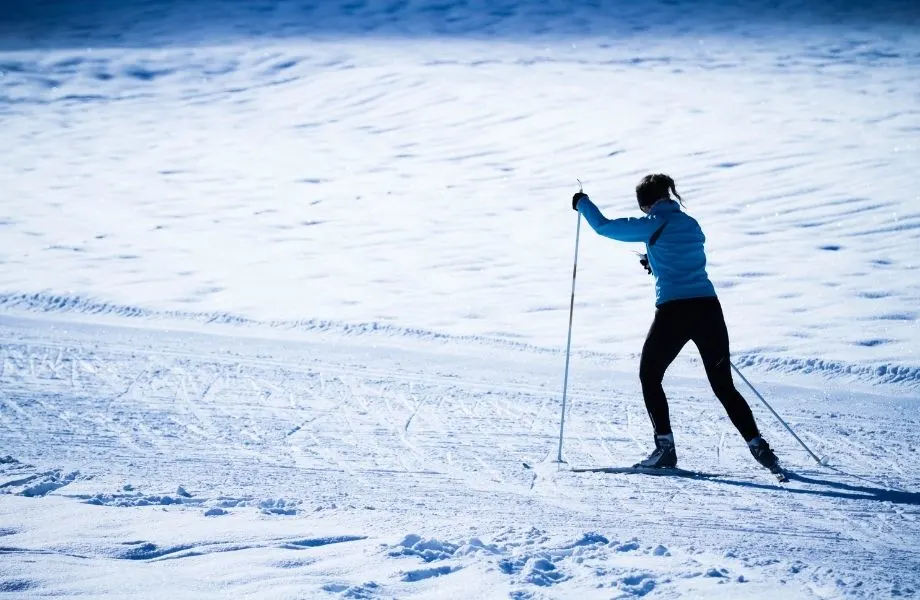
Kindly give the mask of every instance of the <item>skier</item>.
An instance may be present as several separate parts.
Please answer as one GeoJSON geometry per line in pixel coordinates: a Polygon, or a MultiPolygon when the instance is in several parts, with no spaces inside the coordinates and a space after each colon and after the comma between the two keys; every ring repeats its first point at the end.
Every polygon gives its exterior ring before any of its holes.
{"type": "Polygon", "coordinates": [[[670,468],[676,466],[677,457],[667,401],[662,385],[665,371],[688,341],[692,340],[699,350],[708,379],[715,394],[723,405],[730,419],[746,441],[753,456],[760,464],[774,472],[780,471],[777,458],[767,442],[761,436],[748,403],[734,386],[729,361],[729,338],[720,302],[705,270],[704,235],[697,221],[680,209],[684,205],[672,178],[664,174],[650,174],[642,178],[636,189],[638,207],[646,216],[635,218],[607,219],[585,193],[580,191],[572,197],[572,208],[581,213],[598,234],[623,242],[645,242],[647,254],[641,255],[640,263],[656,279],[656,312],[642,350],[639,373],[643,396],[654,430],[655,450],[635,467],[670,468]]]}

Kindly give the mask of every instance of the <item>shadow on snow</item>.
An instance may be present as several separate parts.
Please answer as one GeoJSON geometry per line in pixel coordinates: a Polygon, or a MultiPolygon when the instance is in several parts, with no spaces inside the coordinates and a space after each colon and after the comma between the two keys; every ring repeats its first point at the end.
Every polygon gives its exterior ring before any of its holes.
{"type": "MultiPolygon", "coordinates": [[[[868,500],[907,505],[920,505],[920,493],[888,489],[877,484],[867,485],[857,485],[817,477],[813,475],[808,476],[792,472],[787,472],[790,482],[797,482],[814,486],[820,486],[825,489],[799,488],[786,485],[781,489],[789,493],[852,500],[868,500]]],[[[773,490],[778,489],[776,485],[758,483],[747,481],[720,478],[708,480],[715,482],[755,489],[773,490]]],[[[840,474],[861,479],[863,478],[835,469],[840,474]]]]}

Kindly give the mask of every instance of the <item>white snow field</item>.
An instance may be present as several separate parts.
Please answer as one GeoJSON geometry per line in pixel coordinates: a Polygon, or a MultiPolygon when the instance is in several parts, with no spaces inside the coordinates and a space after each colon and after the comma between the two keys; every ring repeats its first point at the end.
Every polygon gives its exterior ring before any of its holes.
{"type": "Polygon", "coordinates": [[[887,598],[920,596],[920,9],[915,2],[615,2],[403,0],[215,2],[7,0],[0,10],[0,598],[82,597],[99,598],[887,598]],[[569,205],[578,178],[608,216],[637,216],[633,188],[642,174],[667,171],[708,235],[709,271],[725,308],[736,363],[826,465],[817,464],[738,380],[763,431],[793,475],[782,485],[755,463],[710,390],[691,346],[665,378],[681,467],[713,476],[700,478],[572,472],[572,466],[629,466],[648,452],[652,438],[637,379],[638,353],[654,311],[654,287],[628,246],[581,231],[564,460],[556,463],[576,217],[569,205]]]}

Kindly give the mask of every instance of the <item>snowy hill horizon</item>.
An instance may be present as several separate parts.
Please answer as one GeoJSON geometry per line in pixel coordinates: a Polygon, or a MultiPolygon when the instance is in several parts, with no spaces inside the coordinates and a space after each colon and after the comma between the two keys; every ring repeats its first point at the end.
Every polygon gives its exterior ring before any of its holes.
{"type": "Polygon", "coordinates": [[[872,598],[919,596],[920,484],[920,213],[916,169],[920,162],[920,8],[914,3],[647,0],[636,2],[366,0],[218,2],[13,0],[0,4],[0,233],[0,554],[0,589],[14,597],[90,594],[95,597],[563,598],[872,598]],[[735,363],[827,464],[819,466],[741,383],[764,434],[797,477],[782,487],[759,471],[707,385],[695,348],[687,346],[666,379],[681,466],[707,476],[694,479],[570,472],[567,466],[627,466],[648,451],[650,432],[637,375],[639,352],[654,311],[654,283],[636,261],[641,245],[617,243],[581,228],[564,464],[555,463],[576,218],[569,203],[579,180],[607,216],[639,216],[633,188],[649,172],[668,172],[706,235],[707,269],[724,307],[735,363]]]}

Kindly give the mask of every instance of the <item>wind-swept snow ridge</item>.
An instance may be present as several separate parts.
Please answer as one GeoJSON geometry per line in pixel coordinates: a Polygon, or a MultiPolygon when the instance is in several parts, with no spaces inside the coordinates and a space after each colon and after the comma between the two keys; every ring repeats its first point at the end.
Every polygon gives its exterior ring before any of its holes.
{"type": "Polygon", "coordinates": [[[476,336],[466,336],[450,335],[422,329],[408,328],[374,322],[352,324],[338,321],[317,319],[263,321],[223,312],[163,311],[99,301],[78,296],[66,296],[42,293],[0,293],[0,308],[32,312],[110,316],[143,319],[154,321],[185,321],[206,324],[229,325],[273,329],[283,329],[316,332],[331,332],[349,335],[360,335],[374,333],[398,337],[407,337],[438,341],[451,341],[476,342],[540,352],[557,352],[557,350],[512,341],[476,336]]]}
{"type": "Polygon", "coordinates": [[[880,383],[899,384],[905,384],[912,388],[920,387],[920,368],[911,366],[902,366],[887,364],[882,364],[874,366],[849,364],[839,361],[812,359],[779,358],[745,354],[736,359],[736,364],[740,367],[748,366],[765,370],[790,373],[816,374],[833,377],[851,377],[880,383]]]}
{"type": "MultiPolygon", "coordinates": [[[[350,336],[379,335],[395,338],[408,338],[435,342],[477,344],[518,351],[546,354],[557,354],[562,351],[558,348],[545,347],[493,337],[470,335],[454,335],[418,328],[409,328],[378,322],[356,323],[319,319],[285,320],[259,320],[223,312],[206,312],[158,310],[106,302],[79,296],[69,296],[38,292],[34,293],[0,293],[0,309],[13,312],[40,313],[67,315],[106,316],[163,323],[183,322],[207,325],[226,325],[254,330],[282,330],[319,333],[332,333],[350,336]]],[[[745,352],[735,358],[737,366],[790,374],[813,374],[828,378],[841,378],[875,384],[892,384],[910,391],[920,388],[920,367],[891,364],[858,364],[814,358],[785,358],[745,352]]],[[[577,352],[580,356],[600,361],[615,360],[615,355],[597,352],[577,352]]]]}

